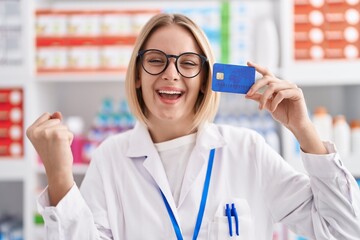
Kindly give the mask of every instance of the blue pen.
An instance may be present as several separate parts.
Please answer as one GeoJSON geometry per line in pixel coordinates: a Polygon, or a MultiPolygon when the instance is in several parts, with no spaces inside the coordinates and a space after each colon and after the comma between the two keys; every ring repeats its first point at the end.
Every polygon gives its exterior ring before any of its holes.
{"type": "Polygon", "coordinates": [[[236,204],[232,203],[231,210],[231,216],[234,216],[235,220],[236,228],[236,235],[239,236],[239,224],[238,215],[236,210],[235,205],[236,204]]]}
{"type": "Polygon", "coordinates": [[[231,214],[231,210],[229,204],[226,204],[226,207],[225,212],[228,219],[229,229],[229,233],[232,238],[232,227],[231,214]]]}

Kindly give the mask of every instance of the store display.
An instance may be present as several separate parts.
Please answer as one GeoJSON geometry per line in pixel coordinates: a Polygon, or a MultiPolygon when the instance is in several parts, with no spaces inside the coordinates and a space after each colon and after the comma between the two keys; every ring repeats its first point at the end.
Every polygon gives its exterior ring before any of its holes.
{"type": "Polygon", "coordinates": [[[0,1],[0,57],[0,67],[11,66],[18,66],[22,65],[23,61],[22,54],[23,47],[21,42],[23,31],[21,27],[22,12],[21,9],[21,0],[15,0],[13,1],[0,1]]]}
{"type": "Polygon", "coordinates": [[[360,5],[358,1],[347,1],[343,0],[337,1],[306,1],[296,0],[294,4],[294,58],[297,60],[349,59],[356,59],[360,57],[359,52],[359,46],[360,42],[359,35],[359,9],[360,5]]]}
{"type": "Polygon", "coordinates": [[[17,158],[23,156],[23,94],[22,89],[18,88],[0,88],[0,161],[2,157],[10,157],[17,158]]]}
{"type": "Polygon", "coordinates": [[[36,63],[37,73],[41,73],[94,72],[115,72],[124,73],[126,70],[127,62],[130,57],[131,51],[138,32],[141,26],[154,14],[161,11],[153,8],[153,10],[138,8],[130,10],[115,10],[111,9],[91,10],[72,10],[57,8],[46,8],[36,10],[36,63]]]}

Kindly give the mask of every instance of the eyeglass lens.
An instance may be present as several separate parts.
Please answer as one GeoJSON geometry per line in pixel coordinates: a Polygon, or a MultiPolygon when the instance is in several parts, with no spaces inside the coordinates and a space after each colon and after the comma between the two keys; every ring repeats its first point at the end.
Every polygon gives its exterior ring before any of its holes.
{"type": "MultiPolygon", "coordinates": [[[[168,56],[164,53],[160,51],[154,50],[145,51],[142,57],[142,65],[145,70],[150,74],[155,75],[162,73],[167,67],[169,63],[168,59],[176,56],[168,56]]],[[[178,56],[176,60],[176,67],[179,73],[183,76],[189,78],[195,77],[201,70],[203,63],[202,58],[198,55],[194,53],[183,53],[178,56]]]]}

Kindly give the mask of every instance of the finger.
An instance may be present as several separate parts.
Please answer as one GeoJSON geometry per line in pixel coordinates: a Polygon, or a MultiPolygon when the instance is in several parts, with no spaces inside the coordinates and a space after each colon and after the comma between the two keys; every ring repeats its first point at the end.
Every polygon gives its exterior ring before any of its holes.
{"type": "Polygon", "coordinates": [[[261,111],[264,107],[268,109],[270,108],[271,101],[273,100],[270,100],[266,101],[263,105],[261,102],[262,96],[263,98],[262,94],[256,93],[250,96],[246,96],[246,98],[253,100],[259,103],[259,107],[258,107],[261,111]]]}
{"type": "Polygon", "coordinates": [[[35,127],[48,120],[51,118],[51,114],[47,112],[45,113],[44,113],[36,120],[35,121],[35,122],[31,125],[35,127]]]}
{"type": "Polygon", "coordinates": [[[49,128],[54,126],[58,126],[62,125],[61,122],[61,120],[56,118],[57,119],[50,119],[44,122],[37,126],[38,129],[42,129],[49,128]]]}
{"type": "Polygon", "coordinates": [[[251,95],[245,95],[245,98],[253,100],[257,102],[261,102],[260,101],[262,95],[258,93],[255,93],[251,95]]]}
{"type": "Polygon", "coordinates": [[[291,89],[286,89],[279,92],[273,99],[270,106],[269,107],[269,111],[274,112],[277,108],[280,103],[285,99],[290,99],[295,101],[300,99],[301,98],[300,93],[301,95],[301,89],[299,92],[299,89],[289,88],[291,89]]]}
{"type": "Polygon", "coordinates": [[[63,118],[61,112],[57,111],[58,112],[55,112],[51,115],[51,119],[58,119],[62,120],[63,118]]]}
{"type": "Polygon", "coordinates": [[[247,93],[247,95],[251,95],[259,91],[263,91],[262,90],[265,86],[271,84],[269,83],[274,83],[282,80],[280,80],[271,76],[266,76],[256,81],[251,87],[247,93]]]}
{"type": "MultiPolygon", "coordinates": [[[[32,133],[32,135],[36,138],[40,136],[41,137],[45,135],[46,137],[47,138],[48,138],[53,135],[56,134],[56,131],[64,131],[64,130],[68,131],[68,127],[62,124],[54,123],[56,121],[50,121],[50,120],[44,124],[45,126],[42,125],[34,129],[34,130],[32,133]]],[[[55,120],[58,121],[60,120],[55,120]]]]}
{"type": "Polygon", "coordinates": [[[287,83],[282,81],[283,82],[274,83],[270,83],[265,91],[264,91],[260,100],[260,109],[262,109],[268,101],[273,99],[278,93],[287,89],[291,89],[293,87],[287,83]]]}
{"type": "Polygon", "coordinates": [[[248,61],[247,64],[248,66],[256,68],[255,69],[255,70],[264,76],[274,76],[274,75],[271,71],[264,67],[252,62],[248,61]]]}
{"type": "Polygon", "coordinates": [[[65,141],[69,143],[71,146],[71,144],[73,140],[73,134],[69,131],[68,130],[66,126],[62,125],[58,126],[54,126],[47,128],[43,130],[36,129],[34,133],[34,138],[32,138],[32,140],[39,141],[46,141],[50,143],[53,143],[65,141]]]}

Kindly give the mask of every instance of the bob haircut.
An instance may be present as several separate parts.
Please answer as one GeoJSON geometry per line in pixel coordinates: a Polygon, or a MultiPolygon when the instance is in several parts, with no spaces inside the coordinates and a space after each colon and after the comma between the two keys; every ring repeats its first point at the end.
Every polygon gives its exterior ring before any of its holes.
{"type": "Polygon", "coordinates": [[[129,106],[132,112],[138,120],[144,123],[148,126],[150,122],[146,116],[146,107],[142,97],[141,88],[136,88],[136,82],[139,77],[140,66],[137,55],[139,51],[142,50],[147,40],[158,28],[175,24],[188,30],[193,36],[196,42],[204,55],[208,58],[208,62],[204,66],[202,70],[207,72],[202,73],[202,89],[199,93],[194,109],[195,114],[191,130],[192,131],[196,130],[199,126],[208,121],[213,121],[217,111],[220,99],[220,93],[214,92],[211,89],[211,82],[214,58],[209,42],[206,36],[199,26],[195,24],[192,20],[185,16],[180,14],[166,14],[162,13],[154,16],[150,19],[142,29],[136,41],[128,67],[125,82],[125,88],[129,106]]]}

